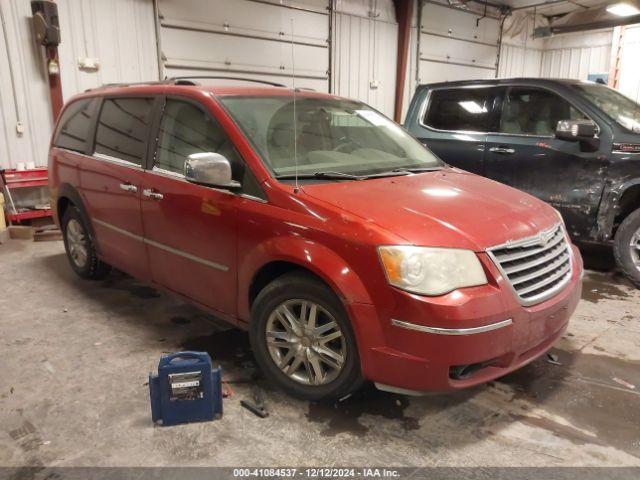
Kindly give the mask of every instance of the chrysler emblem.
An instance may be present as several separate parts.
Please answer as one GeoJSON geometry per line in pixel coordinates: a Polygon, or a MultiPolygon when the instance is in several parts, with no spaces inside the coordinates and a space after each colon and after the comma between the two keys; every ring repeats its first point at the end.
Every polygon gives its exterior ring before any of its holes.
{"type": "Polygon", "coordinates": [[[537,243],[541,246],[546,246],[547,243],[551,240],[554,235],[554,230],[550,230],[545,232],[540,232],[537,237],[537,243]]]}

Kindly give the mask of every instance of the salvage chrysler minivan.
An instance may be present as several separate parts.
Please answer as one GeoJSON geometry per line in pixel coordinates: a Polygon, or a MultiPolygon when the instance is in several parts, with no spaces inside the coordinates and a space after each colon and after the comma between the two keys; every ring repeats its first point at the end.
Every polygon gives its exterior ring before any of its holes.
{"type": "Polygon", "coordinates": [[[446,165],[396,124],[361,102],[303,90],[293,91],[283,87],[207,87],[176,79],[155,84],[103,87],[72,98],[62,113],[53,136],[50,155],[50,186],[70,265],[82,278],[101,279],[112,266],[177,295],[249,332],[254,356],[267,377],[293,395],[312,400],[341,397],[368,380],[385,390],[405,393],[465,388],[504,375],[542,355],[563,333],[581,295],[582,262],[557,211],[528,194],[446,165]]]}

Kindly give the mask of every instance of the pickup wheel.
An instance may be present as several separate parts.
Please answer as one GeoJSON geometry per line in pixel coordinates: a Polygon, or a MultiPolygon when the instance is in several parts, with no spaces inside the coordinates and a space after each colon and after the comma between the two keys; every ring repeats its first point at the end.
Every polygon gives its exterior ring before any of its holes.
{"type": "Polygon", "coordinates": [[[87,279],[98,280],[103,278],[110,272],[111,267],[98,258],[94,245],[85,223],[80,213],[76,207],[70,206],[65,213],[61,222],[65,249],[71,266],[76,273],[83,278],[87,279]]]}
{"type": "Polygon", "coordinates": [[[617,265],[622,272],[636,287],[640,288],[640,209],[637,209],[625,218],[617,230],[614,240],[614,254],[617,265]]]}
{"type": "Polygon", "coordinates": [[[338,399],[359,388],[362,383],[359,358],[354,335],[345,310],[340,300],[330,288],[320,281],[302,272],[295,272],[281,276],[266,286],[258,295],[253,305],[250,329],[250,339],[254,355],[265,376],[291,395],[305,400],[322,401],[338,399]]]}

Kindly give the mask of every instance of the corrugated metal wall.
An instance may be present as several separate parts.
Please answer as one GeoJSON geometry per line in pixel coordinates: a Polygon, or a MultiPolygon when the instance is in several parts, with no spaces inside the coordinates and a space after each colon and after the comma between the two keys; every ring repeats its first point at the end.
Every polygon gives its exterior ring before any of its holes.
{"type": "Polygon", "coordinates": [[[31,15],[30,2],[21,0],[1,0],[0,6],[2,17],[2,36],[0,40],[0,168],[14,167],[21,162],[35,162],[38,166],[46,163],[48,145],[52,122],[47,76],[42,57],[43,53],[32,37],[29,19],[31,15]]]}
{"type": "Polygon", "coordinates": [[[505,43],[501,47],[500,61],[499,65],[498,74],[500,78],[529,77],[539,77],[541,72],[541,65],[543,53],[542,49],[527,47],[505,43]]]}
{"type": "Polygon", "coordinates": [[[586,80],[589,74],[602,73],[608,73],[610,64],[612,41],[612,29],[607,30],[559,35],[545,40],[540,76],[550,78],[569,78],[586,80]]]}
{"type": "Polygon", "coordinates": [[[624,94],[635,100],[636,102],[640,102],[640,63],[638,60],[638,52],[640,52],[640,25],[625,27],[621,55],[621,70],[619,74],[619,82],[618,89],[624,94]]]}
{"type": "Polygon", "coordinates": [[[367,0],[346,1],[338,1],[335,6],[333,33],[332,92],[338,95],[361,100],[389,116],[393,116],[395,96],[398,26],[395,17],[395,12],[392,0],[378,0],[374,2],[367,0]]]}
{"type": "MultiPolygon", "coordinates": [[[[158,78],[155,45],[153,3],[149,0],[58,0],[62,42],[59,48],[63,92],[65,99],[88,88],[111,82],[138,81],[158,78]],[[82,71],[77,64],[82,57],[96,58],[100,66],[97,71],[82,71]]],[[[53,122],[51,116],[48,86],[42,48],[34,41],[31,29],[31,15],[30,2],[26,0],[0,0],[0,8],[4,19],[0,46],[0,168],[12,168],[21,162],[34,162],[38,165],[46,165],[48,148],[53,122]],[[23,134],[17,131],[18,122],[22,124],[23,134]]]]}
{"type": "Polygon", "coordinates": [[[504,23],[498,71],[498,77],[502,78],[525,77],[539,77],[541,73],[542,58],[544,49],[544,40],[531,38],[534,29],[542,19],[538,16],[522,12],[517,12],[505,19],[504,23]]]}

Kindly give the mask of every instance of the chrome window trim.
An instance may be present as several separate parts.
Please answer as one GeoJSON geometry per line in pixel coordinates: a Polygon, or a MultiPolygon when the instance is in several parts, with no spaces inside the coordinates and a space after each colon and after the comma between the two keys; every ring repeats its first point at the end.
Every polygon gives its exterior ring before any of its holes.
{"type": "Polygon", "coordinates": [[[441,133],[458,133],[465,134],[488,135],[506,136],[528,138],[555,139],[555,135],[520,134],[512,133],[489,131],[449,130],[437,129],[424,123],[424,118],[431,99],[432,92],[442,90],[474,89],[487,88],[497,88],[502,87],[507,88],[534,88],[547,91],[566,100],[571,106],[577,110],[596,125],[596,138],[599,138],[601,131],[600,126],[582,109],[578,107],[570,100],[563,97],[556,92],[546,87],[539,86],[517,85],[519,84],[509,85],[503,85],[497,84],[495,85],[471,85],[447,87],[443,86],[435,88],[429,90],[421,107],[418,119],[420,126],[431,131],[441,133]]]}
{"type": "MultiPolygon", "coordinates": [[[[183,181],[188,183],[184,177],[184,175],[154,166],[151,170],[146,170],[130,162],[118,159],[112,159],[112,157],[100,154],[99,155],[109,158],[101,158],[61,147],[52,147],[61,150],[90,159],[111,162],[118,165],[145,171],[177,180],[183,181]]],[[[235,196],[265,204],[269,204],[268,200],[249,194],[243,193],[237,193],[229,190],[212,187],[206,187],[221,193],[235,196]]]]}
{"type": "Polygon", "coordinates": [[[508,319],[498,322],[477,327],[463,328],[447,328],[427,326],[399,320],[395,319],[391,319],[392,325],[406,329],[439,335],[456,336],[472,335],[491,331],[506,327],[513,323],[512,319],[508,319]]]}
{"type": "Polygon", "coordinates": [[[148,171],[152,173],[157,173],[161,175],[173,178],[179,179],[183,179],[185,178],[184,174],[165,169],[162,168],[155,165],[154,165],[151,170],[148,171]]]}
{"type": "Polygon", "coordinates": [[[230,269],[228,266],[207,260],[175,248],[166,245],[138,235],[104,221],[94,218],[92,221],[104,227],[133,239],[166,251],[190,260],[221,271],[226,272],[230,269]]]}
{"type": "Polygon", "coordinates": [[[557,223],[551,227],[541,231],[536,235],[508,241],[504,243],[490,247],[484,251],[496,267],[513,294],[520,304],[526,307],[535,305],[555,296],[558,293],[569,283],[573,275],[574,269],[574,262],[573,253],[567,232],[562,223],[557,223]],[[569,255],[569,269],[564,280],[552,288],[539,295],[525,299],[521,298],[502,266],[495,256],[492,251],[504,248],[510,248],[522,246],[530,246],[538,241],[541,236],[545,236],[561,227],[563,233],[569,255]]]}
{"type": "Polygon", "coordinates": [[[89,157],[91,158],[102,161],[138,170],[143,170],[142,166],[132,162],[122,159],[108,155],[96,152],[95,152],[89,157]]]}

